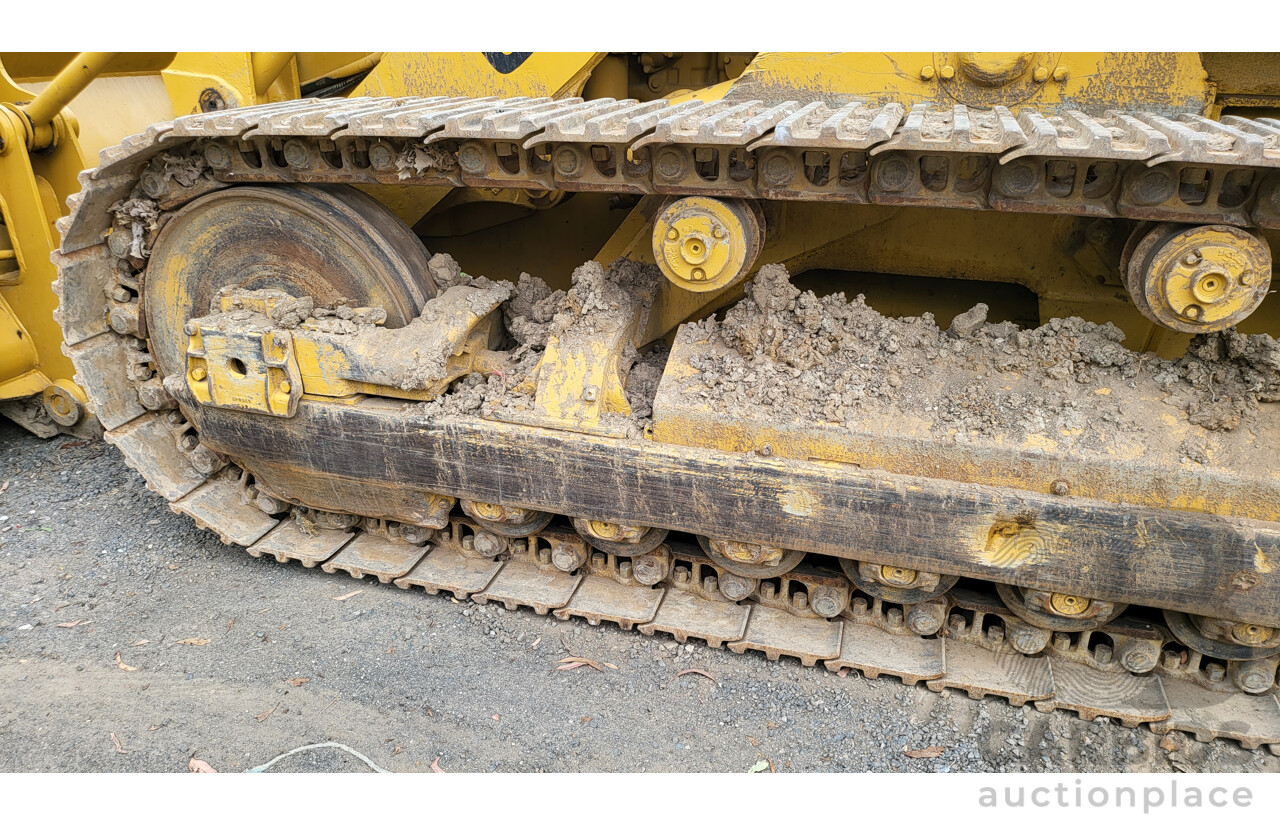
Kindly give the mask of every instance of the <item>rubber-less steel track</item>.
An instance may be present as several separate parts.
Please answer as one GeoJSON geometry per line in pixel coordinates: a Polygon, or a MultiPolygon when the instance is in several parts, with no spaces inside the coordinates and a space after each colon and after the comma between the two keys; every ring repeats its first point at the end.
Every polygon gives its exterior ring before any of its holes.
{"type": "Polygon", "coordinates": [[[430,538],[382,522],[352,517],[325,528],[299,512],[268,515],[254,498],[251,476],[205,448],[156,377],[139,304],[148,238],[140,232],[141,246],[106,241],[117,220],[110,208],[129,197],[147,202],[161,214],[213,189],[239,182],[389,183],[520,188],[535,196],[558,190],[820,200],[1045,212],[1280,228],[1280,121],[1111,113],[1099,119],[1068,111],[1060,116],[917,106],[731,101],[670,105],[666,102],[433,99],[304,100],[181,118],[102,152],[100,168],[81,174],[83,188],[63,221],[57,290],[67,349],[109,439],[172,507],[252,553],[459,596],[655,632],[815,663],[984,695],[1164,730],[1186,730],[1203,740],[1221,736],[1280,753],[1280,702],[1275,688],[1251,696],[1231,686],[1222,666],[1186,651],[1160,650],[1171,637],[1165,628],[1124,617],[1097,631],[1055,634],[1041,653],[1022,655],[1018,619],[991,597],[957,588],[948,595],[941,629],[923,637],[909,630],[908,608],[857,595],[832,564],[781,578],[740,603],[726,600],[714,583],[727,572],[695,547],[668,543],[676,563],[662,582],[644,587],[627,561],[591,551],[558,522],[489,559],[476,552],[474,537],[482,528],[457,516],[430,538]],[[817,616],[811,596],[819,581],[840,587],[848,605],[832,618],[817,616]],[[1155,651],[1153,667],[1135,667],[1125,653],[1136,648],[1155,651]],[[551,562],[556,548],[581,560],[571,573],[551,562]]]}

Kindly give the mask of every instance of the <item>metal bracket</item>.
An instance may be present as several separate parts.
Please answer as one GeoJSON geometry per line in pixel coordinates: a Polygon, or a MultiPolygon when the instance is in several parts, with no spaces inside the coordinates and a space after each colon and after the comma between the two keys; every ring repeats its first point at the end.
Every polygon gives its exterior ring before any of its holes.
{"type": "Polygon", "coordinates": [[[212,325],[205,327],[194,321],[186,327],[189,337],[187,375],[188,386],[201,404],[283,417],[293,417],[303,390],[303,381],[294,353],[292,335],[281,331],[241,330],[222,330],[212,325]]]}

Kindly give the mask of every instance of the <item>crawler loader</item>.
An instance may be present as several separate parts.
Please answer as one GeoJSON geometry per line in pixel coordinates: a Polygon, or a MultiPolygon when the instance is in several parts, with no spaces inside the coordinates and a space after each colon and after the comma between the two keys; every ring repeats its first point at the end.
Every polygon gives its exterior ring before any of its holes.
{"type": "Polygon", "coordinates": [[[1273,252],[1280,237],[1280,55],[1241,53],[501,53],[0,54],[0,391],[6,414],[40,434],[93,425],[173,508],[256,557],[625,628],[968,693],[1280,751],[1280,299],[1273,297],[1273,252]]]}

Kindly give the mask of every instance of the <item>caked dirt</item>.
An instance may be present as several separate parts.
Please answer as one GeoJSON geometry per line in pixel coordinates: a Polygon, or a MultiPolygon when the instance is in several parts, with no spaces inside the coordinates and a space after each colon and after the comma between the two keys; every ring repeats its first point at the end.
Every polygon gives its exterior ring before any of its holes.
{"type": "Polygon", "coordinates": [[[1038,436],[1065,447],[1101,453],[1166,450],[1194,461],[1206,453],[1255,440],[1261,404],[1280,399],[1280,345],[1270,336],[1223,332],[1195,337],[1186,355],[1175,362],[1125,348],[1123,333],[1111,324],[1098,325],[1078,318],[1053,319],[1037,329],[1023,329],[1011,322],[986,323],[987,306],[980,303],[941,330],[930,315],[888,319],[867,305],[861,295],[849,301],[842,292],[821,297],[795,288],[782,265],[763,266],[741,301],[718,319],[713,316],[681,329],[677,342],[705,342],[690,361],[698,373],[683,379],[682,392],[696,394],[714,407],[769,421],[841,424],[856,432],[881,422],[887,429],[902,421],[922,425],[931,435],[958,442],[1024,444],[1038,436]],[[1193,427],[1167,426],[1166,414],[1193,427]]]}

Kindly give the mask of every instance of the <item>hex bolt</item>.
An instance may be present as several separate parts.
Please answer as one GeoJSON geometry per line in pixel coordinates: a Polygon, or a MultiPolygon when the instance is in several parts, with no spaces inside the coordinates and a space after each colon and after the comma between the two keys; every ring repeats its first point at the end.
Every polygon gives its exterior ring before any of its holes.
{"type": "Polygon", "coordinates": [[[1119,646],[1117,658],[1121,665],[1129,672],[1139,674],[1151,671],[1156,666],[1156,652],[1159,646],[1153,642],[1144,641],[1135,639],[1127,639],[1119,646]]]}
{"type": "Polygon", "coordinates": [[[368,157],[371,165],[375,170],[382,171],[388,171],[394,166],[395,160],[395,155],[390,146],[384,143],[373,143],[368,150],[368,157]]]}
{"type": "Polygon", "coordinates": [[[181,450],[186,451],[192,450],[199,445],[198,437],[193,433],[187,433],[180,437],[178,443],[181,450]]]}
{"type": "Polygon", "coordinates": [[[1054,649],[1060,652],[1067,652],[1071,649],[1072,641],[1068,633],[1053,633],[1053,643],[1054,649]]]}
{"type": "Polygon", "coordinates": [[[792,598],[792,602],[795,607],[800,610],[805,610],[808,606],[808,594],[802,590],[793,594],[792,598]]]}
{"type": "Polygon", "coordinates": [[[1069,71],[1066,67],[1060,66],[1055,68],[1052,76],[1055,81],[1061,83],[1066,81],[1069,76],[1069,71]]]}
{"type": "Polygon", "coordinates": [[[140,181],[140,185],[144,193],[153,199],[157,199],[165,193],[168,187],[165,179],[162,174],[152,169],[149,169],[142,174],[140,181]]]}
{"type": "Polygon", "coordinates": [[[756,582],[727,572],[719,577],[718,587],[721,594],[731,601],[737,602],[748,597],[755,589],[756,582]]]}
{"type": "Polygon", "coordinates": [[[624,580],[633,578],[633,563],[629,560],[619,562],[618,569],[619,577],[624,580]]]}
{"type": "Polygon", "coordinates": [[[588,402],[593,402],[597,400],[598,391],[595,386],[589,386],[584,389],[583,396],[584,400],[588,402]]]}
{"type": "Polygon", "coordinates": [[[1064,479],[1058,479],[1051,483],[1051,494],[1059,496],[1065,496],[1069,494],[1071,489],[1069,482],[1064,479]]]}
{"type": "Polygon", "coordinates": [[[761,167],[761,175],[766,184],[777,187],[785,186],[794,178],[796,170],[792,161],[784,152],[776,152],[769,155],[761,167]]]}
{"type": "Polygon", "coordinates": [[[1044,83],[1050,78],[1050,72],[1046,67],[1040,66],[1033,71],[1033,80],[1037,83],[1044,83]]]}
{"type": "Polygon", "coordinates": [[[566,145],[557,149],[554,158],[555,171],[566,177],[575,177],[583,171],[584,164],[581,152],[573,146],[566,145]]]}
{"type": "Polygon", "coordinates": [[[905,190],[913,180],[914,174],[911,165],[903,158],[891,156],[882,160],[874,166],[874,176],[876,184],[883,190],[887,192],[899,192],[905,190]]]}
{"type": "Polygon", "coordinates": [[[1167,670],[1175,670],[1181,663],[1181,656],[1176,652],[1171,650],[1167,650],[1162,652],[1160,659],[1161,666],[1167,670]]]}
{"type": "Polygon", "coordinates": [[[903,626],[904,618],[903,611],[899,608],[895,607],[889,609],[886,613],[887,624],[892,628],[896,629],[903,626]]]}
{"type": "Polygon", "coordinates": [[[955,68],[949,65],[944,65],[939,70],[939,76],[944,80],[951,80],[955,74],[955,68]]]}
{"type": "Polygon", "coordinates": [[[492,533],[481,531],[476,533],[473,539],[473,547],[476,552],[487,558],[494,558],[506,549],[506,542],[500,537],[492,533]]]}
{"type": "Polygon", "coordinates": [[[310,148],[306,143],[300,140],[294,139],[286,142],[283,148],[284,157],[288,165],[295,168],[304,168],[310,164],[310,148]]]}
{"type": "Polygon", "coordinates": [[[202,381],[206,379],[207,375],[207,371],[201,367],[195,367],[190,372],[190,378],[194,381],[202,381]]]}
{"type": "Polygon", "coordinates": [[[264,493],[259,490],[255,499],[256,504],[260,510],[269,515],[276,515],[284,512],[291,508],[289,504],[264,493]]]}
{"type": "Polygon", "coordinates": [[[935,601],[933,602],[925,601],[912,606],[906,617],[908,627],[915,633],[921,636],[930,636],[938,632],[941,628],[945,619],[946,609],[944,603],[935,601]]]}
{"type": "Polygon", "coordinates": [[[1190,267],[1198,265],[1202,260],[1202,256],[1199,250],[1193,250],[1184,256],[1182,263],[1186,266],[1190,267]]]}
{"type": "Polygon", "coordinates": [[[988,629],[988,636],[992,643],[999,644],[1005,640],[1005,631],[1003,625],[994,625],[988,629]]]}
{"type": "Polygon", "coordinates": [[[1101,665],[1106,665],[1112,661],[1113,654],[1113,650],[1110,645],[1100,644],[1094,648],[1093,654],[1095,662],[1101,665]]]}
{"type": "Polygon", "coordinates": [[[966,625],[965,619],[962,615],[954,614],[950,616],[949,627],[949,632],[953,635],[958,635],[964,632],[966,625]]]}
{"type": "Polygon", "coordinates": [[[832,618],[840,612],[842,600],[841,593],[837,588],[825,585],[821,585],[813,588],[810,595],[810,602],[813,612],[824,618],[832,618]]]}
{"type": "Polygon", "coordinates": [[[131,234],[124,230],[114,230],[107,238],[108,247],[113,255],[119,258],[127,256],[131,250],[132,242],[131,234]]]}
{"type": "Polygon", "coordinates": [[[1040,180],[1040,166],[1032,161],[1022,161],[1002,167],[998,167],[998,173],[996,181],[999,191],[1005,196],[1017,198],[1027,196],[1033,192],[1040,180]]]}
{"type": "Polygon", "coordinates": [[[666,578],[669,570],[669,558],[666,553],[660,550],[632,558],[632,571],[635,578],[638,583],[648,586],[654,585],[666,578]]]}
{"type": "Polygon", "coordinates": [[[552,564],[558,569],[564,572],[572,572],[580,566],[581,562],[579,554],[574,553],[564,546],[557,546],[552,550],[551,557],[552,564]]]}
{"type": "Polygon", "coordinates": [[[689,583],[690,579],[690,570],[681,566],[674,571],[674,579],[677,584],[684,585],[689,583]]]}
{"type": "Polygon", "coordinates": [[[1276,675],[1276,660],[1256,660],[1232,663],[1234,670],[1234,681],[1237,687],[1245,693],[1256,694],[1267,691],[1275,683],[1276,675]]]}
{"type": "Polygon", "coordinates": [[[675,149],[667,149],[659,155],[656,165],[656,171],[660,176],[670,180],[676,180],[683,176],[686,163],[684,158],[680,151],[675,149]]]}
{"type": "Polygon", "coordinates": [[[1225,674],[1225,669],[1221,664],[1214,662],[1205,666],[1205,672],[1210,682],[1218,683],[1223,681],[1225,674]]]}
{"type": "Polygon", "coordinates": [[[458,154],[458,163],[465,172],[475,175],[483,173],[487,165],[485,155],[482,149],[474,144],[468,143],[461,147],[458,154]]]}
{"type": "Polygon", "coordinates": [[[1147,169],[1140,174],[1131,186],[1131,193],[1135,201],[1142,205],[1152,206],[1163,203],[1171,198],[1177,190],[1177,177],[1173,172],[1162,168],[1147,169]]]}
{"type": "Polygon", "coordinates": [[[763,444],[759,451],[761,456],[765,457],[769,457],[773,454],[773,450],[771,444],[767,443],[763,444]]]}
{"type": "Polygon", "coordinates": [[[215,169],[225,169],[229,167],[231,162],[231,158],[230,153],[225,146],[218,143],[209,143],[204,148],[204,157],[209,166],[215,169]]]}
{"type": "Polygon", "coordinates": [[[1047,630],[1023,623],[1010,627],[1010,642],[1014,649],[1026,655],[1033,655],[1042,651],[1048,643],[1050,636],[1047,630]]]}
{"type": "Polygon", "coordinates": [[[414,544],[420,544],[426,541],[430,536],[432,531],[428,528],[423,527],[416,525],[402,524],[400,528],[400,538],[409,543],[414,544]]]}
{"type": "Polygon", "coordinates": [[[1252,271],[1246,270],[1241,272],[1238,278],[1240,285],[1247,287],[1252,285],[1254,281],[1254,277],[1252,271]]]}
{"type": "Polygon", "coordinates": [[[936,74],[935,68],[931,65],[921,67],[920,74],[921,79],[927,81],[932,80],[936,74]]]}

